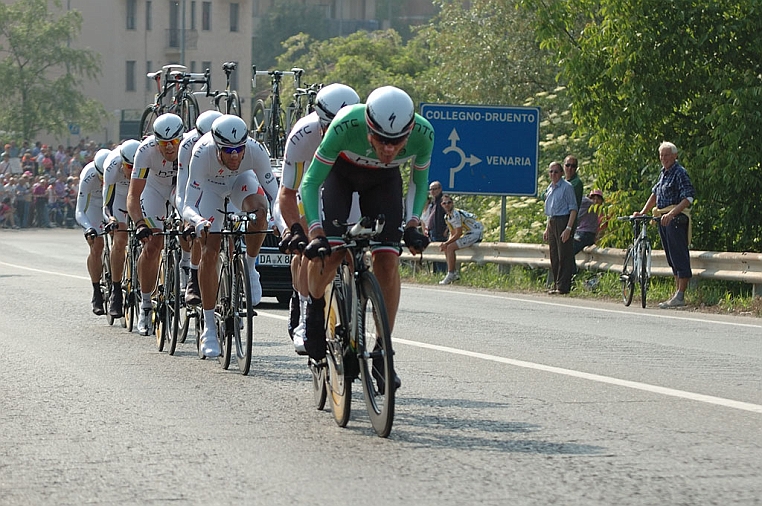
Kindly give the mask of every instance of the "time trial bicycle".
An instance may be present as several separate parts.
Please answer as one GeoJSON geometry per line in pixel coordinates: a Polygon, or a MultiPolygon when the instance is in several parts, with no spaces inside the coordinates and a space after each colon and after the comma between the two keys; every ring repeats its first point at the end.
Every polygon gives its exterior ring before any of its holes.
{"type": "Polygon", "coordinates": [[[154,233],[154,235],[164,235],[164,246],[161,254],[157,285],[152,298],[154,325],[158,350],[163,352],[166,346],[169,355],[175,354],[179,333],[181,300],[180,285],[180,266],[181,251],[179,238],[182,232],[183,220],[172,207],[163,222],[163,231],[154,233]]]}
{"type": "Polygon", "coordinates": [[[122,287],[124,306],[124,315],[127,331],[132,333],[136,319],[136,316],[140,310],[140,304],[141,296],[139,280],[137,269],[138,260],[142,250],[142,245],[135,235],[135,228],[131,218],[128,218],[126,234],[128,233],[127,249],[124,266],[122,287]]]}
{"type": "Polygon", "coordinates": [[[628,221],[632,224],[633,234],[633,241],[627,250],[620,279],[622,286],[622,297],[625,306],[629,306],[632,302],[636,286],[639,285],[642,308],[646,307],[647,292],[650,278],[652,247],[647,231],[647,224],[653,221],[659,222],[659,218],[651,216],[623,216],[616,219],[620,221],[628,221]]]}
{"type": "Polygon", "coordinates": [[[211,101],[216,110],[225,114],[232,114],[241,117],[241,101],[236,90],[231,90],[230,85],[231,75],[237,68],[237,62],[226,62],[222,64],[222,69],[225,73],[226,77],[226,86],[224,91],[211,91],[211,79],[207,84],[207,97],[212,97],[211,101]]]}

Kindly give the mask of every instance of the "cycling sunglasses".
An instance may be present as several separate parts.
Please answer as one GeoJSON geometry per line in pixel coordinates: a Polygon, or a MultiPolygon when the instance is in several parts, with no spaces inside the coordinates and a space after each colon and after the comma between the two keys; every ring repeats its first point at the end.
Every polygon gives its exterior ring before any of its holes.
{"type": "Polygon", "coordinates": [[[396,138],[389,138],[373,132],[371,134],[374,139],[378,142],[385,145],[391,145],[396,146],[400,144],[407,139],[408,135],[396,138]]]}
{"type": "Polygon", "coordinates": [[[242,153],[244,150],[246,146],[244,145],[240,145],[242,146],[230,147],[220,147],[220,151],[226,154],[231,155],[235,153],[242,153]]]}
{"type": "Polygon", "coordinates": [[[180,144],[181,140],[180,138],[175,138],[177,139],[167,140],[158,140],[158,144],[162,147],[167,147],[165,146],[171,145],[176,146],[180,144]]]}

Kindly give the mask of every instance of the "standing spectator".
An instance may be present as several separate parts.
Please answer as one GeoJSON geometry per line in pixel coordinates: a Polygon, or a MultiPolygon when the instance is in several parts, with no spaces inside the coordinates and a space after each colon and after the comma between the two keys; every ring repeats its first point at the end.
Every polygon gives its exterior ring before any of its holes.
{"type": "Polygon", "coordinates": [[[604,198],[601,190],[595,189],[590,192],[588,196],[582,198],[582,202],[578,214],[578,226],[574,236],[574,256],[585,247],[595,244],[597,237],[601,220],[600,213],[604,198]]]}
{"type": "Polygon", "coordinates": [[[31,188],[31,173],[27,171],[20,178],[16,186],[16,209],[18,220],[17,222],[21,228],[25,228],[29,227],[30,208],[32,199],[31,188]]]}
{"type": "Polygon", "coordinates": [[[38,175],[38,165],[31,153],[31,151],[26,151],[22,157],[21,163],[21,167],[23,172],[30,172],[34,176],[38,175]]]}
{"type": "Polygon", "coordinates": [[[15,223],[15,212],[11,204],[11,198],[6,196],[0,202],[0,225],[4,228],[12,227],[13,229],[17,229],[18,227],[15,223]]]}
{"type": "Polygon", "coordinates": [[[559,162],[552,162],[549,166],[549,172],[551,183],[546,191],[545,204],[545,213],[548,218],[543,238],[549,244],[551,267],[554,283],[548,294],[568,294],[571,288],[571,282],[574,266],[574,259],[572,233],[578,210],[572,184],[562,178],[563,170],[559,162]]]}
{"type": "Polygon", "coordinates": [[[689,245],[691,240],[690,207],[695,197],[695,190],[685,169],[677,160],[677,147],[671,142],[662,142],[659,148],[659,156],[662,166],[659,179],[652,189],[652,193],[640,212],[634,212],[635,217],[653,211],[653,216],[660,217],[659,233],[668,263],[672,269],[676,285],[676,292],[673,297],[659,304],[662,309],[685,306],[684,295],[692,274],[690,263],[689,245]]]}
{"type": "MultiPolygon", "coordinates": [[[[440,181],[432,181],[429,186],[429,191],[430,195],[425,212],[426,216],[425,222],[429,238],[433,242],[443,242],[447,240],[447,225],[445,221],[445,211],[442,206],[442,187],[440,181]]],[[[433,273],[439,273],[444,272],[446,268],[446,264],[442,262],[433,262],[433,273]]]]}
{"type": "Polygon", "coordinates": [[[40,166],[44,174],[50,178],[54,175],[55,171],[54,172],[55,166],[50,148],[45,145],[44,144],[41,154],[40,166]]]}
{"type": "Polygon", "coordinates": [[[2,155],[2,161],[0,161],[0,176],[11,175],[12,173],[12,166],[10,160],[10,154],[7,150],[2,155]]]}
{"type": "Polygon", "coordinates": [[[65,170],[64,168],[67,163],[69,158],[63,145],[59,143],[57,150],[54,154],[54,160],[55,166],[57,170],[65,170]]]}
{"type": "Polygon", "coordinates": [[[577,173],[578,163],[576,157],[570,155],[565,158],[564,167],[565,178],[573,187],[578,210],[581,205],[583,194],[583,184],[577,173]]]}
{"type": "Polygon", "coordinates": [[[45,175],[39,177],[32,187],[32,194],[34,206],[34,219],[37,227],[48,228],[47,195],[48,182],[45,175]]]}
{"type": "Polygon", "coordinates": [[[445,242],[440,245],[440,251],[444,251],[447,261],[447,266],[448,272],[446,276],[439,284],[446,285],[460,278],[456,271],[456,250],[468,247],[482,240],[483,236],[483,225],[477,220],[473,214],[459,209],[455,209],[452,198],[446,194],[441,197],[441,205],[445,212],[445,218],[449,233],[449,237],[445,242]]]}

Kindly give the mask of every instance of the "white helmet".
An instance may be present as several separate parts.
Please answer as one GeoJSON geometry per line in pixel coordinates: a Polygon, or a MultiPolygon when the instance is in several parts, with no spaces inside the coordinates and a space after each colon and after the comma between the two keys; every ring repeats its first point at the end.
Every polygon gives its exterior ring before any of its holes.
{"type": "Polygon", "coordinates": [[[366,103],[366,123],[371,132],[390,139],[395,139],[403,137],[409,134],[415,124],[415,113],[413,101],[405,91],[392,86],[386,86],[375,89],[368,97],[366,103]]]}
{"type": "Polygon", "coordinates": [[[162,141],[170,141],[182,137],[184,130],[184,125],[182,119],[178,115],[170,113],[166,113],[159,116],[154,122],[153,127],[155,138],[162,141]]]}
{"type": "Polygon", "coordinates": [[[330,124],[333,119],[342,107],[359,103],[360,99],[359,95],[350,87],[344,84],[334,83],[323,88],[317,93],[315,103],[315,111],[324,125],[330,124]]]}
{"type": "Polygon", "coordinates": [[[198,116],[195,123],[195,127],[200,136],[210,131],[212,125],[214,121],[222,115],[222,113],[218,111],[214,110],[204,112],[198,116]]]}
{"type": "Polygon", "coordinates": [[[119,148],[123,164],[134,165],[134,157],[140,143],[139,141],[133,139],[129,139],[124,141],[119,148]]]}
{"type": "Polygon", "coordinates": [[[247,143],[248,135],[248,128],[245,122],[239,117],[235,115],[227,114],[221,116],[214,121],[211,127],[211,133],[218,148],[227,147],[240,147],[247,143]]]}
{"type": "Polygon", "coordinates": [[[99,149],[96,153],[93,159],[93,162],[98,173],[102,175],[104,172],[104,162],[111,152],[110,150],[106,149],[99,149]]]}

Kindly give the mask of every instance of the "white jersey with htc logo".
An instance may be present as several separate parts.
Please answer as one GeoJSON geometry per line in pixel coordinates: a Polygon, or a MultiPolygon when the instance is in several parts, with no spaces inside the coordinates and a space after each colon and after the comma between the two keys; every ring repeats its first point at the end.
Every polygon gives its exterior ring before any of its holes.
{"type": "Polygon", "coordinates": [[[221,230],[223,215],[219,210],[223,209],[225,196],[229,198],[234,210],[242,209],[243,199],[252,194],[266,195],[271,205],[277,199],[278,183],[271,170],[269,154],[261,144],[249,138],[238,170],[232,171],[223,165],[218,155],[218,149],[210,132],[202,136],[194,146],[189,166],[188,182],[185,194],[185,206],[183,210],[183,217],[195,225],[205,219],[212,223],[210,230],[213,232],[221,230]]]}

